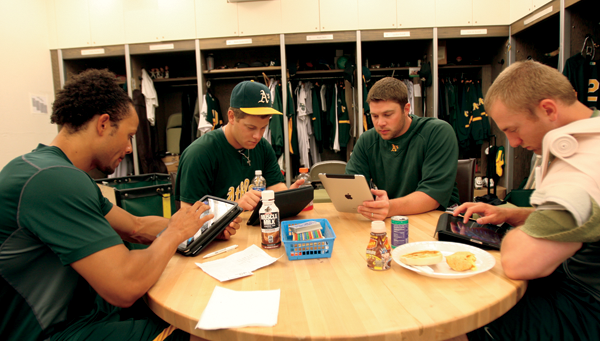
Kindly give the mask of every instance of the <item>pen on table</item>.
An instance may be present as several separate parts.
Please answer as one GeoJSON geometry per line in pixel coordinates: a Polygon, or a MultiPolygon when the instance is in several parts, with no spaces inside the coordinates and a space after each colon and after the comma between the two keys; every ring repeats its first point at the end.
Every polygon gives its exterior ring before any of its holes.
{"type": "Polygon", "coordinates": [[[238,247],[238,245],[233,245],[228,247],[227,247],[223,249],[219,250],[216,251],[208,254],[202,257],[204,258],[208,258],[234,249],[238,247]]]}

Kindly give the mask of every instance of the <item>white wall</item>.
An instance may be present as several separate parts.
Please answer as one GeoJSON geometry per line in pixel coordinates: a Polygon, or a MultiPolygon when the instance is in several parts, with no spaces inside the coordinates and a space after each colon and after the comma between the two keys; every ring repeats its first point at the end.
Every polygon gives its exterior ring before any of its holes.
{"type": "Polygon", "coordinates": [[[38,143],[49,144],[57,132],[56,125],[50,124],[50,114],[32,114],[30,106],[30,94],[46,96],[49,104],[48,112],[51,113],[51,104],[54,99],[48,29],[48,17],[45,0],[0,0],[0,168],[4,167],[9,161],[18,156],[34,149],[38,143]]]}

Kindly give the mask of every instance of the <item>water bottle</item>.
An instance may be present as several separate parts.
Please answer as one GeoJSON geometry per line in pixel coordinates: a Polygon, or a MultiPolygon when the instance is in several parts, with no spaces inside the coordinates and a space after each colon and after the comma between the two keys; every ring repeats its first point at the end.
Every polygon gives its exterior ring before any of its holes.
{"type": "MultiPolygon", "coordinates": [[[[308,175],[309,169],[307,168],[300,168],[300,174],[298,175],[297,180],[301,179],[305,180],[304,184],[299,187],[312,187],[309,174],[308,175]]],[[[312,210],[313,208],[313,201],[311,201],[303,210],[303,211],[312,210]]]]}
{"type": "Polygon", "coordinates": [[[253,189],[261,192],[265,190],[266,188],[266,181],[264,177],[262,175],[262,171],[260,170],[256,170],[254,179],[252,181],[253,189]]]}

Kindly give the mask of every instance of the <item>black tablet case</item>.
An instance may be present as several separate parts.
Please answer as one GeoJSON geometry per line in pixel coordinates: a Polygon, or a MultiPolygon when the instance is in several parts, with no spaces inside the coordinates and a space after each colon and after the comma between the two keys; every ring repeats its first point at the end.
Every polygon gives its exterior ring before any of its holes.
{"type": "Polygon", "coordinates": [[[500,226],[488,224],[482,225],[478,225],[478,227],[473,229],[469,229],[469,233],[465,235],[454,232],[451,228],[451,222],[462,222],[463,217],[455,217],[450,214],[444,213],[439,218],[435,233],[439,241],[445,241],[463,243],[484,249],[499,250],[500,246],[501,240],[511,227],[510,225],[504,224],[500,226]]]}
{"type": "Polygon", "coordinates": [[[194,240],[185,250],[180,250],[178,247],[178,252],[186,256],[196,256],[221,233],[225,230],[225,228],[244,210],[235,202],[223,199],[208,195],[199,200],[203,202],[209,199],[230,203],[233,206],[219,219],[211,224],[208,230],[204,232],[201,236],[194,240]]]}
{"type": "MultiPolygon", "coordinates": [[[[314,190],[312,186],[306,186],[299,188],[276,192],[274,196],[275,204],[278,208],[280,213],[280,219],[296,216],[314,199],[314,190]]],[[[262,201],[260,201],[247,221],[247,225],[259,225],[259,211],[262,206],[262,201]]]]}

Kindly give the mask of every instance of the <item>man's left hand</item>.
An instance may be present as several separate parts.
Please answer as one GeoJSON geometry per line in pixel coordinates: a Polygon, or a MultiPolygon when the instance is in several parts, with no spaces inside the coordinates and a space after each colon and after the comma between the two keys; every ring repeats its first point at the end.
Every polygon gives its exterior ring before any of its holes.
{"type": "Polygon", "coordinates": [[[240,222],[241,224],[242,219],[239,215],[231,222],[219,236],[217,236],[217,239],[225,240],[229,240],[231,236],[235,235],[237,231],[240,227],[240,222]]]}
{"type": "Polygon", "coordinates": [[[294,183],[290,185],[289,189],[293,189],[298,188],[304,184],[305,180],[304,179],[300,179],[294,182],[294,183]]]}
{"type": "Polygon", "coordinates": [[[362,205],[357,208],[358,213],[360,213],[367,218],[371,220],[384,220],[388,217],[390,206],[389,199],[386,190],[379,190],[371,189],[372,194],[376,196],[376,199],[373,201],[365,201],[362,205]]]}

